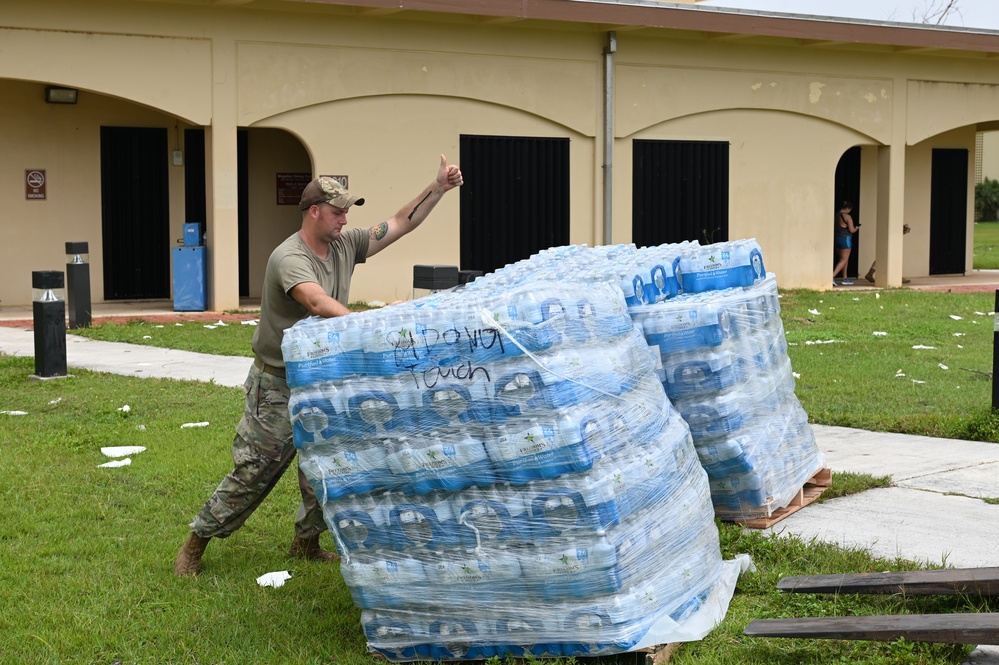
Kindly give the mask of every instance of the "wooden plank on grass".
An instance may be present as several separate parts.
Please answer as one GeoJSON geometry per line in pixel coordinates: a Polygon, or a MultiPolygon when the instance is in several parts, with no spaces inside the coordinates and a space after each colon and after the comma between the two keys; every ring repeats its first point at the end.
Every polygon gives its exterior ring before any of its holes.
{"type": "Polygon", "coordinates": [[[798,593],[829,593],[935,595],[999,596],[999,567],[974,568],[849,574],[794,576],[782,578],[777,585],[779,591],[798,593]]]}
{"type": "Polygon", "coordinates": [[[989,645],[999,644],[999,613],[975,613],[971,614],[940,614],[918,615],[829,617],[753,620],[744,631],[745,635],[755,637],[809,638],[851,640],[894,641],[901,637],[910,641],[958,644],[989,645]]]}

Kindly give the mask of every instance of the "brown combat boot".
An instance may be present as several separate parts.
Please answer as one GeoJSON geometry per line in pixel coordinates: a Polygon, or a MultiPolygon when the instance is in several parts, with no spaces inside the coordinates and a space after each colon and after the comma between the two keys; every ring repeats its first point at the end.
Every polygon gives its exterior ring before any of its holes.
{"type": "Polygon", "coordinates": [[[201,558],[211,538],[203,538],[197,535],[192,532],[184,543],[177,556],[174,568],[175,575],[180,576],[195,576],[199,574],[201,566],[201,558]]]}
{"type": "Polygon", "coordinates": [[[319,544],[319,535],[310,539],[306,539],[296,536],[291,545],[289,553],[292,557],[314,561],[327,562],[339,561],[340,557],[337,553],[328,551],[321,548],[319,544]]]}

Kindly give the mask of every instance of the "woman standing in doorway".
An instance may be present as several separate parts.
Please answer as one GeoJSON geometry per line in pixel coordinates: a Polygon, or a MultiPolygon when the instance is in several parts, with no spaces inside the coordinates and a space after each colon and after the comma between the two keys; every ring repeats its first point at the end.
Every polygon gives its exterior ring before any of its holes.
{"type": "Polygon", "coordinates": [[[852,247],[852,236],[857,230],[860,224],[855,224],[852,217],[853,204],[848,201],[843,201],[835,217],[834,228],[834,243],[837,261],[834,267],[833,282],[834,287],[838,285],[835,280],[841,271],[842,273],[841,285],[851,285],[854,283],[847,279],[847,270],[852,247]]]}

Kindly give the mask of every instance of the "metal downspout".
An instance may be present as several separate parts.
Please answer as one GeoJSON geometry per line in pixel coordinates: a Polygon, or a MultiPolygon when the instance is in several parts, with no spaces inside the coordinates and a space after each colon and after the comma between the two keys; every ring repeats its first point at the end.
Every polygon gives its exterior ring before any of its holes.
{"type": "Polygon", "coordinates": [[[603,244],[608,245],[612,243],[613,164],[614,133],[613,112],[614,91],[613,86],[613,57],[616,52],[616,31],[609,31],[607,45],[604,51],[605,81],[604,94],[604,141],[603,200],[604,204],[603,219],[604,223],[603,244]]]}

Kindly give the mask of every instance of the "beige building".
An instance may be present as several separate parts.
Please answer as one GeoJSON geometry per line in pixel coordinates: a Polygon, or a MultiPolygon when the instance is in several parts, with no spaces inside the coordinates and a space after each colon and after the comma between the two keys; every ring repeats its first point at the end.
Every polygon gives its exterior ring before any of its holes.
{"type": "Polygon", "coordinates": [[[863,271],[877,257],[879,284],[897,285],[906,277],[971,270],[975,138],[999,119],[999,32],[851,21],[824,21],[644,0],[493,0],[477,3],[446,0],[40,0],[30,3],[0,0],[0,225],[0,307],[30,302],[30,272],[65,268],[65,242],[89,242],[93,301],[171,298],[176,280],[170,265],[186,221],[204,228],[208,308],[222,310],[259,295],[265,260],[273,247],[298,227],[297,192],[315,174],[342,176],[368,203],[350,212],[351,225],[369,226],[391,215],[433,177],[441,153],[462,166],[467,185],[444,200],[422,229],[357,270],[351,300],[389,300],[411,296],[413,264],[445,264],[488,271],[550,245],[758,238],[768,267],[785,287],[829,288],[833,259],[832,218],[839,198],[855,199],[862,227],[856,254],[863,271]],[[902,242],[903,222],[914,229],[902,242]]]}

